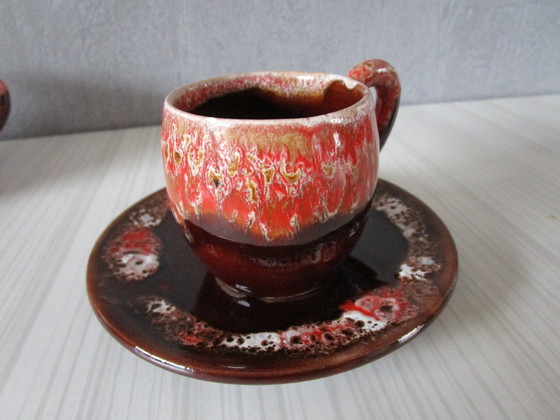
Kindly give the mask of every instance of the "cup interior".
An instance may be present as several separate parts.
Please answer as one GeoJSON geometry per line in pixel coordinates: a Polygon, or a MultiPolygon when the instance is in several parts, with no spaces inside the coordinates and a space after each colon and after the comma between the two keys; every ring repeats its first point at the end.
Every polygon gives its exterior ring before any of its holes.
{"type": "Polygon", "coordinates": [[[336,112],[352,107],[359,103],[369,91],[364,85],[346,77],[317,73],[271,72],[264,73],[251,73],[213,79],[185,86],[172,93],[166,100],[166,104],[180,111],[203,117],[258,120],[308,118],[336,112]]]}

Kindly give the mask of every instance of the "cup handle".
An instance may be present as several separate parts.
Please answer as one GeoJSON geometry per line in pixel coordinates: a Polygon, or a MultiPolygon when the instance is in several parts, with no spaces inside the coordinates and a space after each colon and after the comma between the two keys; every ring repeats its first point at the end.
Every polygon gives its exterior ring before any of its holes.
{"type": "Polygon", "coordinates": [[[370,59],[352,68],[347,74],[347,76],[356,80],[371,88],[375,88],[377,92],[376,111],[376,118],[379,135],[380,149],[383,147],[388,137],[393,126],[399,105],[401,88],[398,76],[394,68],[386,61],[379,59],[370,59]]]}

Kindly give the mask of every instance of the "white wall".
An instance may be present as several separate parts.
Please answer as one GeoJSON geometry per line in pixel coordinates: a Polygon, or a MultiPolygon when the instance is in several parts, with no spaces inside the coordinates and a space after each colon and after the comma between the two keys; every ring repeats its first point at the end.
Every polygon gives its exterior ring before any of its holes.
{"type": "Polygon", "coordinates": [[[0,77],[9,85],[12,96],[12,114],[1,138],[12,138],[160,123],[162,100],[171,89],[189,82],[222,74],[270,69],[334,72],[344,74],[350,67],[367,58],[379,57],[390,61],[399,72],[403,86],[402,103],[407,104],[550,93],[560,93],[560,0],[498,0],[432,0],[355,1],[347,0],[261,0],[239,1],[217,0],[124,0],[101,1],[71,0],[0,0],[0,77]]]}

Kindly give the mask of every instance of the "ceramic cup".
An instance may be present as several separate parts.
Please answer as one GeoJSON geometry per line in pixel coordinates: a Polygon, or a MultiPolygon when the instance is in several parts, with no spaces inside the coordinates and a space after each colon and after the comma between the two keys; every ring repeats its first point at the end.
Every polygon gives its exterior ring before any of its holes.
{"type": "Polygon", "coordinates": [[[351,252],[367,219],[378,176],[378,152],[389,134],[398,108],[400,86],[396,72],[386,61],[369,60],[351,69],[347,76],[317,73],[285,72],[260,72],[221,77],[189,84],[170,93],[164,103],[161,146],[170,208],[192,248],[225,291],[233,296],[249,295],[267,301],[282,301],[308,296],[333,274],[351,252]],[[376,100],[369,88],[375,88],[376,100]]]}

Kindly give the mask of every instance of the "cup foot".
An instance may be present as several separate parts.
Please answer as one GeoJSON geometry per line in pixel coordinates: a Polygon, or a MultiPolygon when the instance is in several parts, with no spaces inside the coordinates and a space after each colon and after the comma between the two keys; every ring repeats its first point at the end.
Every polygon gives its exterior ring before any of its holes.
{"type": "Polygon", "coordinates": [[[180,225],[193,250],[214,276],[222,289],[231,296],[251,296],[266,302],[281,302],[302,299],[314,293],[324,280],[332,276],[349,255],[358,241],[369,215],[370,205],[356,214],[350,221],[321,237],[305,244],[273,246],[261,246],[238,242],[213,235],[190,221],[185,221],[180,225]]]}
{"type": "MultiPolygon", "coordinates": [[[[319,291],[320,286],[317,284],[316,286],[308,290],[302,291],[296,294],[281,296],[259,296],[258,299],[266,303],[273,303],[286,302],[306,299],[311,297],[319,291]]],[[[246,291],[239,287],[234,287],[223,281],[217,277],[213,278],[221,290],[229,296],[236,299],[243,299],[252,296],[251,291],[246,291]]]]}

